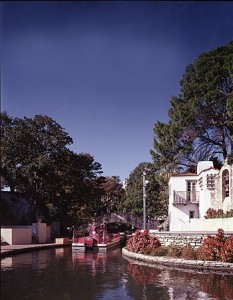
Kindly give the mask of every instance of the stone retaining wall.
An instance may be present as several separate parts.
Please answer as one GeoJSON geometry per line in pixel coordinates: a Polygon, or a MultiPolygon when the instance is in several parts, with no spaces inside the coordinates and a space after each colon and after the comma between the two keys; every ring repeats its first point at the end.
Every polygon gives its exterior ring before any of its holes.
{"type": "MultiPolygon", "coordinates": [[[[195,249],[199,248],[202,244],[203,240],[209,235],[215,236],[217,232],[211,233],[180,233],[172,232],[174,233],[169,232],[165,233],[161,232],[157,232],[152,230],[149,233],[154,235],[160,242],[162,246],[167,246],[171,244],[173,244],[181,248],[188,244],[189,244],[195,249]]],[[[224,236],[233,236],[233,232],[231,233],[225,233],[224,236]]]]}
{"type": "Polygon", "coordinates": [[[162,257],[145,255],[128,251],[125,247],[122,250],[122,254],[126,256],[137,261],[141,261],[153,264],[157,264],[162,265],[188,269],[197,269],[201,270],[205,269],[215,271],[222,270],[227,273],[232,273],[233,275],[233,263],[221,262],[217,261],[213,261],[191,260],[187,260],[179,258],[162,257]]]}

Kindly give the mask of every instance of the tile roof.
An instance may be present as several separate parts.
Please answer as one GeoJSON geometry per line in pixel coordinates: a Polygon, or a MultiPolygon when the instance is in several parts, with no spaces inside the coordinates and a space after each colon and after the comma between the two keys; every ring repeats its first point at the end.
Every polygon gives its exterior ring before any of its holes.
{"type": "Polygon", "coordinates": [[[178,177],[193,176],[197,176],[197,174],[195,173],[175,173],[170,176],[172,177],[178,177]]]}

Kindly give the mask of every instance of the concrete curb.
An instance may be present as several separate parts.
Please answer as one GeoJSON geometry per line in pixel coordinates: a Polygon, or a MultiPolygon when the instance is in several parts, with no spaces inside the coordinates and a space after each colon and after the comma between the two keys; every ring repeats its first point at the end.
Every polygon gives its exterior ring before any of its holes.
{"type": "Polygon", "coordinates": [[[153,256],[145,255],[128,251],[125,247],[122,250],[122,254],[126,256],[135,260],[141,261],[154,264],[158,264],[168,266],[176,267],[180,268],[181,267],[184,269],[197,269],[201,270],[205,269],[209,270],[218,271],[222,270],[222,271],[233,274],[233,263],[221,262],[217,261],[213,261],[191,260],[187,260],[179,258],[173,258],[165,257],[153,256]]]}
{"type": "Polygon", "coordinates": [[[60,244],[52,243],[50,244],[44,244],[26,245],[2,246],[1,248],[1,252],[0,257],[2,258],[18,254],[38,250],[53,248],[59,248],[64,247],[71,246],[71,243],[65,244],[60,244]]]}

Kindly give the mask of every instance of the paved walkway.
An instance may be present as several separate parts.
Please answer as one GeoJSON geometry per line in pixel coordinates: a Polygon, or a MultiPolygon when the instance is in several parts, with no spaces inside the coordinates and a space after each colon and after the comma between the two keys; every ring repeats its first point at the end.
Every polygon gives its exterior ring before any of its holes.
{"type": "Polygon", "coordinates": [[[54,243],[38,244],[19,245],[1,245],[1,258],[12,255],[26,252],[43,249],[53,248],[57,248],[66,247],[71,245],[71,242],[67,243],[69,244],[58,243],[54,243]]]}

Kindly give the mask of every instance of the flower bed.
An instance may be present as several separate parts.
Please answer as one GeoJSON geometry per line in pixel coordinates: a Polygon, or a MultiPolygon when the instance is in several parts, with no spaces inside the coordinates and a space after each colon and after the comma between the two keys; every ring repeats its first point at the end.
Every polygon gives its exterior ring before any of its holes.
{"type": "Polygon", "coordinates": [[[220,218],[229,218],[233,217],[233,209],[230,210],[225,212],[221,209],[216,210],[212,208],[209,208],[206,212],[205,219],[220,218]]]}
{"type": "Polygon", "coordinates": [[[141,231],[137,230],[134,236],[129,239],[126,244],[126,249],[131,252],[153,256],[163,256],[193,260],[216,261],[233,263],[233,237],[225,237],[223,229],[219,229],[216,236],[207,236],[204,240],[202,245],[197,249],[195,249],[189,244],[181,248],[176,245],[172,244],[168,246],[162,246],[159,240],[155,237],[149,234],[148,230],[141,231]]]}

